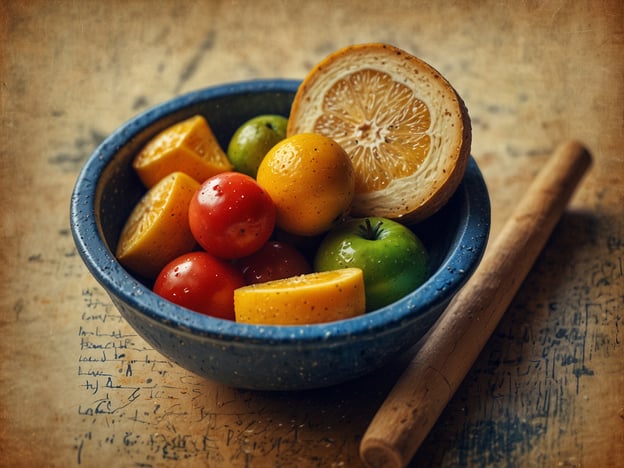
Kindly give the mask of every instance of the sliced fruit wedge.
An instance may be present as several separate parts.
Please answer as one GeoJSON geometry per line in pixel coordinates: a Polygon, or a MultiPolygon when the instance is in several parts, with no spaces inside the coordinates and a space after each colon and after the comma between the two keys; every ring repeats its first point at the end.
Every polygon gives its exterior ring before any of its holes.
{"type": "Polygon", "coordinates": [[[374,43],[349,46],[330,55],[313,68],[301,84],[293,102],[286,135],[309,132],[319,133],[330,137],[340,144],[351,157],[356,174],[356,192],[351,213],[356,216],[379,216],[411,222],[427,218],[446,203],[461,181],[469,158],[471,142],[471,125],[468,113],[462,99],[444,77],[428,64],[404,51],[390,45],[374,43]]]}
{"type": "Polygon", "coordinates": [[[150,140],[133,161],[133,167],[146,187],[150,188],[170,173],[179,171],[185,173],[201,183],[210,177],[219,173],[231,170],[232,166],[204,117],[199,114],[166,129],[150,140]]]}
{"type": "Polygon", "coordinates": [[[236,321],[251,324],[278,325],[299,325],[321,323],[351,318],[363,314],[365,310],[365,295],[363,273],[360,268],[346,268],[337,270],[301,275],[279,280],[245,286],[234,291],[234,302],[236,321]]]}
{"type": "Polygon", "coordinates": [[[130,270],[148,279],[154,279],[166,264],[178,256],[191,251],[197,245],[190,229],[188,219],[188,209],[191,199],[201,184],[182,172],[174,172],[163,179],[147,192],[132,211],[121,232],[116,251],[116,255],[121,264],[130,270]]]}

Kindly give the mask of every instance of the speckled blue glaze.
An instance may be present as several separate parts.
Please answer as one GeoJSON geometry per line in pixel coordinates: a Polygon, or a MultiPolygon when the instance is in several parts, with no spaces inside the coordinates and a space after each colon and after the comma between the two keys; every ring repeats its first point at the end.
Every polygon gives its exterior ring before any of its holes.
{"type": "Polygon", "coordinates": [[[240,123],[258,114],[271,113],[287,115],[299,82],[290,80],[259,80],[207,88],[178,97],[148,110],[122,125],[98,147],[85,164],[77,180],[71,200],[70,215],[71,227],[77,249],[90,272],[107,292],[122,315],[143,338],[166,357],[194,373],[235,387],[264,390],[298,390],[329,386],[359,377],[383,366],[422,337],[478,265],[486,246],[490,225],[490,203],[486,186],[475,161],[471,159],[462,183],[448,204],[434,216],[414,228],[425,244],[431,256],[431,275],[427,282],[406,297],[386,307],[357,318],[320,325],[298,326],[260,326],[240,324],[208,317],[177,306],[154,295],[147,284],[132,276],[118,263],[113,254],[121,228],[132,208],[144,191],[131,166],[134,155],[151,137],[172,124],[198,113],[205,115],[223,148],[240,123]]]}

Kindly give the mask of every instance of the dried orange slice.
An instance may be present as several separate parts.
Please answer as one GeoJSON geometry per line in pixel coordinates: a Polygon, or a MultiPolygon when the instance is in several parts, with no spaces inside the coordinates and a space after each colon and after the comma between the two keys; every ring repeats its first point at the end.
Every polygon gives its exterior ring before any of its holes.
{"type": "Polygon", "coordinates": [[[173,172],[183,172],[191,176],[200,183],[210,177],[219,173],[231,170],[232,166],[204,117],[197,115],[169,127],[151,139],[137,155],[133,161],[133,167],[146,188],[150,188],[167,175],[173,172]]]}
{"type": "Polygon", "coordinates": [[[402,50],[390,45],[374,43],[349,46],[330,55],[313,68],[300,86],[293,102],[286,135],[309,132],[319,133],[330,137],[340,144],[351,157],[356,175],[356,192],[351,212],[356,216],[379,216],[411,222],[420,220],[432,214],[447,202],[461,181],[469,158],[471,141],[471,123],[463,101],[446,79],[430,65],[402,50]]]}
{"type": "Polygon", "coordinates": [[[365,312],[365,295],[363,273],[360,268],[345,268],[325,272],[311,273],[273,281],[245,286],[234,291],[234,302],[236,321],[251,324],[278,325],[299,325],[329,322],[358,316],[365,312]]]}
{"type": "Polygon", "coordinates": [[[175,172],[166,176],[146,193],[132,211],[121,232],[116,251],[116,255],[121,264],[130,270],[146,278],[153,279],[168,262],[181,255],[190,251],[197,245],[190,229],[188,219],[188,209],[191,199],[201,185],[195,180],[182,172],[175,172]]]}

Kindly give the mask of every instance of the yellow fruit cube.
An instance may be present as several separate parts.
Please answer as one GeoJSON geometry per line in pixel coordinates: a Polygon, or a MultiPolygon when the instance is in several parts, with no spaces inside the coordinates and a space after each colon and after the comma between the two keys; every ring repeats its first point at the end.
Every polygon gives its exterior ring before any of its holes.
{"type": "Polygon", "coordinates": [[[231,170],[232,166],[204,117],[199,114],[166,129],[150,140],[133,161],[133,167],[146,188],[150,188],[167,175],[173,172],[184,172],[200,183],[210,177],[219,173],[231,170]]]}

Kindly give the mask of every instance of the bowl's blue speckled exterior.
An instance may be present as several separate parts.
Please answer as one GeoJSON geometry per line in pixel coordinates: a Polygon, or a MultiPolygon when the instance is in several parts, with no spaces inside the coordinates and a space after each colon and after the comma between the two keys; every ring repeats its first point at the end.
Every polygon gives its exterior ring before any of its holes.
{"type": "Polygon", "coordinates": [[[204,114],[224,148],[235,129],[245,120],[260,114],[275,113],[287,116],[299,82],[290,80],[260,80],[212,87],[184,95],[150,109],[125,123],[100,145],[87,161],[77,180],[72,197],[70,211],[71,228],[78,251],[89,270],[107,292],[123,316],[145,340],[166,357],[195,373],[235,387],[266,390],[296,390],[329,386],[355,378],[381,367],[420,339],[478,265],[486,246],[490,225],[490,204],[486,186],[476,163],[471,159],[462,183],[448,204],[437,214],[414,228],[429,250],[431,257],[431,278],[412,293],[391,305],[357,318],[320,325],[298,326],[259,326],[240,324],[204,316],[174,305],[156,296],[145,283],[129,274],[116,260],[113,253],[122,225],[144,190],[131,167],[133,156],[155,134],[174,123],[198,113],[204,114]]]}

